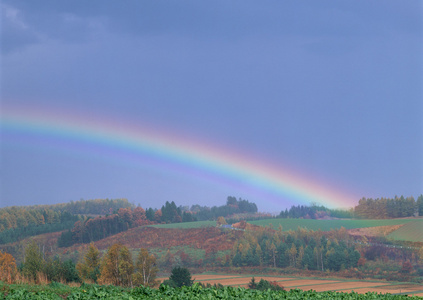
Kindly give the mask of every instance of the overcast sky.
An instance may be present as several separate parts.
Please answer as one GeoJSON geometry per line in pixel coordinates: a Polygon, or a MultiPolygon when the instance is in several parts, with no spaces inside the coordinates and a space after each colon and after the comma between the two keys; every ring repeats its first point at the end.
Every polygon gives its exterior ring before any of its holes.
{"type": "MultiPolygon", "coordinates": [[[[124,121],[136,125],[144,124],[165,131],[170,130],[220,149],[225,148],[271,162],[276,166],[288,166],[314,183],[326,185],[353,195],[358,200],[363,197],[419,196],[423,191],[423,1],[352,0],[348,1],[217,1],[143,1],[35,1],[3,0],[1,6],[1,109],[60,111],[105,120],[124,121]]],[[[100,198],[125,198],[144,207],[159,207],[166,201],[175,201],[177,205],[222,205],[230,195],[256,202],[261,211],[278,211],[293,203],[286,198],[268,200],[264,194],[254,193],[247,186],[226,184],[224,179],[203,178],[165,168],[166,163],[152,165],[113,156],[43,144],[41,137],[9,132],[1,128],[0,206],[58,203],[72,200],[100,198]]]]}

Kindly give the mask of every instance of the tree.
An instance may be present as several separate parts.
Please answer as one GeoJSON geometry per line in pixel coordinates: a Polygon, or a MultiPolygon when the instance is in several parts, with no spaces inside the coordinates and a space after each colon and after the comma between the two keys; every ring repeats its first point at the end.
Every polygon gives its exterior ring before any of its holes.
{"type": "Polygon", "coordinates": [[[148,220],[153,222],[154,220],[155,222],[155,212],[152,208],[148,208],[146,211],[146,217],[148,220]]]}
{"type": "Polygon", "coordinates": [[[101,274],[99,280],[100,283],[105,284],[110,284],[117,285],[128,286],[132,284],[132,280],[130,280],[131,276],[132,278],[133,268],[132,258],[129,251],[126,247],[121,244],[114,244],[108,248],[107,252],[102,261],[101,268],[101,274]]]}
{"type": "Polygon", "coordinates": [[[95,247],[94,243],[90,243],[88,250],[84,257],[84,262],[82,263],[78,263],[76,267],[78,271],[80,277],[84,280],[91,280],[96,283],[98,278],[100,274],[100,257],[99,250],[95,247]]]}
{"type": "Polygon", "coordinates": [[[17,269],[14,257],[10,254],[5,252],[3,253],[0,249],[0,281],[3,281],[9,284],[10,284],[15,281],[15,277],[17,273],[17,269]]]}
{"type": "Polygon", "coordinates": [[[157,285],[156,277],[158,270],[156,266],[156,256],[149,254],[147,249],[141,248],[138,255],[135,267],[137,272],[134,275],[134,283],[142,285],[146,287],[153,287],[157,285]]]}
{"type": "Polygon", "coordinates": [[[129,251],[127,247],[123,246],[120,250],[119,256],[119,273],[120,277],[121,285],[126,286],[131,286],[132,288],[132,277],[134,269],[132,257],[132,255],[129,251]]]}
{"type": "Polygon", "coordinates": [[[25,252],[23,267],[23,274],[33,281],[36,282],[37,278],[37,273],[42,271],[43,264],[43,260],[41,251],[40,251],[38,246],[34,240],[26,247],[25,252]]]}
{"type": "Polygon", "coordinates": [[[227,201],[226,205],[229,206],[235,206],[233,207],[237,206],[237,201],[236,197],[230,196],[227,197],[227,201]]]}
{"type": "Polygon", "coordinates": [[[224,217],[223,216],[219,216],[221,217],[218,217],[216,224],[217,222],[217,226],[226,225],[227,223],[224,217]]]}
{"type": "Polygon", "coordinates": [[[417,206],[418,214],[419,216],[423,216],[423,195],[420,195],[417,200],[417,206]]]}
{"type": "Polygon", "coordinates": [[[256,285],[255,279],[253,276],[250,282],[249,281],[248,288],[251,289],[256,289],[257,287],[257,283],[256,285]]]}
{"type": "Polygon", "coordinates": [[[188,269],[183,267],[178,266],[172,269],[171,275],[168,280],[174,283],[176,287],[189,286],[193,285],[193,280],[191,279],[191,275],[188,269]]]}

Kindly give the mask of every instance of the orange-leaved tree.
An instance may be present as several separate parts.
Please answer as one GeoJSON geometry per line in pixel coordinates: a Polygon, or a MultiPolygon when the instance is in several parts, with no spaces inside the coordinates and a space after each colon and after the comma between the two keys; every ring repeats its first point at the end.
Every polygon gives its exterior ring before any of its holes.
{"type": "Polygon", "coordinates": [[[101,265],[101,274],[99,280],[100,284],[109,284],[125,286],[132,286],[133,263],[131,254],[128,249],[124,245],[120,244],[114,244],[108,248],[107,252],[103,258],[101,265]]]}
{"type": "Polygon", "coordinates": [[[17,273],[17,269],[16,264],[14,257],[10,254],[5,252],[3,253],[0,249],[0,281],[3,281],[9,284],[11,284],[15,279],[17,273]]]}

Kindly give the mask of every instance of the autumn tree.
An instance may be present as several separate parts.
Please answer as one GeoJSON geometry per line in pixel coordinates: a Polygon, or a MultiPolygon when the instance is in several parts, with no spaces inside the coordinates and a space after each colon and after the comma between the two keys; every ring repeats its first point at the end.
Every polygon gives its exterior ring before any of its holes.
{"type": "Polygon", "coordinates": [[[217,222],[217,226],[226,225],[227,223],[224,217],[223,216],[219,216],[221,217],[218,217],[216,224],[217,222]]]}
{"type": "Polygon", "coordinates": [[[132,276],[133,268],[132,258],[130,253],[126,247],[121,244],[114,244],[108,248],[107,252],[103,258],[101,265],[101,274],[99,280],[100,283],[105,284],[109,284],[127,286],[131,285],[132,281],[130,280],[130,276],[132,276]]]}
{"type": "Polygon", "coordinates": [[[5,252],[3,253],[0,249],[0,281],[6,282],[6,283],[10,284],[15,281],[15,277],[17,273],[17,269],[14,257],[10,254],[5,252]]]}
{"type": "Polygon", "coordinates": [[[90,243],[88,250],[84,257],[84,261],[82,263],[78,263],[76,267],[78,271],[80,277],[84,280],[91,280],[96,283],[98,278],[100,274],[100,255],[99,250],[95,247],[94,243],[90,243]]]}
{"type": "Polygon", "coordinates": [[[121,284],[119,285],[126,286],[131,286],[132,288],[132,277],[134,270],[132,255],[128,248],[124,246],[122,246],[119,253],[119,272],[121,284]]]}
{"type": "Polygon", "coordinates": [[[156,266],[156,258],[153,254],[149,254],[147,249],[141,248],[138,254],[137,260],[135,265],[136,271],[134,275],[134,284],[140,284],[147,287],[153,287],[157,285],[156,277],[158,270],[156,266]]]}

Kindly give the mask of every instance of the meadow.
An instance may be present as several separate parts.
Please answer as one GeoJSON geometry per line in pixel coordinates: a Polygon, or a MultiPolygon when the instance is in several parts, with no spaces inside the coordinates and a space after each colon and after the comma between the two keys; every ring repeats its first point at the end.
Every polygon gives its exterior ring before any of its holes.
{"type": "Polygon", "coordinates": [[[416,221],[414,222],[410,222],[405,224],[401,227],[388,235],[388,238],[391,238],[395,240],[405,240],[413,242],[423,242],[423,222],[420,222],[416,221]]]}
{"type": "Polygon", "coordinates": [[[216,221],[196,221],[194,222],[174,223],[167,224],[149,225],[149,227],[160,228],[168,228],[185,229],[196,228],[207,227],[211,227],[216,226],[216,221]]]}
{"type": "MultiPolygon", "coordinates": [[[[305,219],[281,219],[273,218],[275,219],[268,219],[249,221],[248,223],[258,226],[270,226],[277,230],[281,225],[283,231],[295,230],[299,227],[315,231],[319,230],[324,231],[329,231],[335,229],[339,229],[343,226],[346,230],[350,229],[402,225],[401,227],[388,235],[386,237],[396,240],[402,240],[416,242],[423,242],[423,218],[385,219],[378,220],[374,219],[335,219],[327,220],[305,219]]],[[[168,228],[183,229],[209,227],[216,226],[216,221],[199,221],[197,222],[175,223],[169,224],[151,225],[151,227],[160,228],[168,228]]]]}
{"type": "Polygon", "coordinates": [[[379,220],[373,219],[369,220],[353,219],[336,219],[326,220],[304,219],[266,219],[264,220],[260,220],[248,222],[254,225],[261,226],[267,226],[271,225],[275,230],[281,225],[283,231],[295,230],[299,227],[306,228],[310,230],[316,230],[329,231],[333,229],[339,229],[343,227],[347,229],[384,226],[390,226],[411,223],[415,223],[418,225],[423,226],[423,219],[383,219],[379,220]]]}

